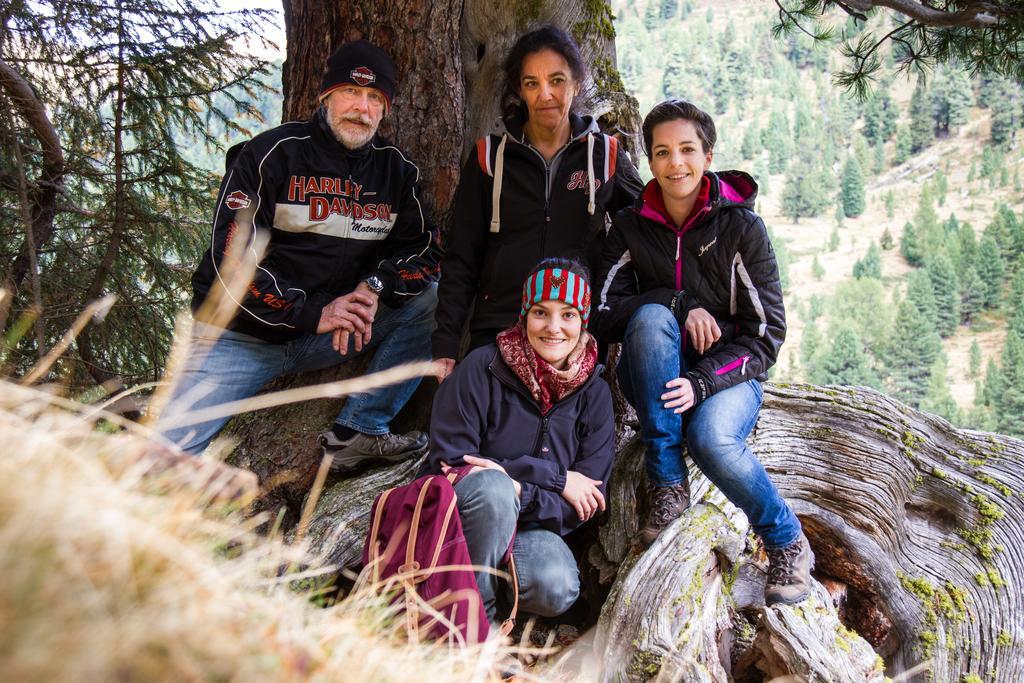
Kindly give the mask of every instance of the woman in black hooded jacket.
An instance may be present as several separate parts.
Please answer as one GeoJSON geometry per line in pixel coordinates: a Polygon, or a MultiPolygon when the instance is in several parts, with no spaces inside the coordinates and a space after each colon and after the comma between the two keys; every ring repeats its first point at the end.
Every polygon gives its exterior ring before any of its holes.
{"type": "Polygon", "coordinates": [[[460,350],[462,336],[469,312],[470,349],[492,342],[498,332],[515,321],[519,308],[519,286],[532,266],[545,257],[579,258],[589,266],[596,262],[607,216],[633,203],[642,185],[629,156],[620,152],[615,137],[600,133],[594,120],[571,112],[573,102],[587,74],[577,46],[567,34],[554,27],[546,26],[519,37],[505,62],[505,132],[481,137],[463,169],[453,206],[453,223],[441,269],[435,332],[432,339],[433,357],[441,361],[440,381],[450,373],[460,350]]]}

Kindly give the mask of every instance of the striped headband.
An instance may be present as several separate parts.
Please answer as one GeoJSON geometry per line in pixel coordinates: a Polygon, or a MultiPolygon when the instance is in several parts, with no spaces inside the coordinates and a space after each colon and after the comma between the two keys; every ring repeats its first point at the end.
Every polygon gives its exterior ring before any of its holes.
{"type": "Polygon", "coordinates": [[[553,300],[565,302],[579,310],[584,327],[588,324],[591,305],[591,296],[590,287],[586,279],[566,269],[554,268],[537,271],[526,279],[523,288],[520,317],[524,317],[531,306],[545,300],[553,300]]]}

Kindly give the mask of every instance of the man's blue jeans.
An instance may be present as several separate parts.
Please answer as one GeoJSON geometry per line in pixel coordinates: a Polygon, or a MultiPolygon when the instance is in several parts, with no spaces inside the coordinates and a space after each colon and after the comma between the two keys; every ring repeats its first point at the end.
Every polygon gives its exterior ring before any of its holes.
{"type": "MultiPolygon", "coordinates": [[[[330,367],[377,349],[366,372],[374,373],[408,362],[430,359],[430,337],[434,328],[434,311],[436,304],[436,285],[432,285],[400,308],[393,309],[381,304],[375,317],[370,344],[357,353],[351,339],[347,353],[340,354],[332,348],[332,333],[305,335],[288,343],[274,344],[230,330],[222,330],[198,322],[194,324],[190,354],[161,419],[253,396],[266,383],[281,375],[330,367]]],[[[348,397],[335,422],[367,434],[382,434],[388,432],[390,422],[413,394],[421,380],[417,379],[348,397]]],[[[225,417],[194,425],[159,429],[165,438],[180,445],[184,451],[195,454],[201,453],[229,418],[225,417]]]]}
{"type": "Polygon", "coordinates": [[[801,529],[799,521],[775,488],[763,466],[744,442],[756,423],[764,392],[759,381],[750,380],[713,394],[684,416],[665,408],[661,397],[669,380],[682,376],[686,369],[681,350],[682,338],[679,325],[671,311],[661,304],[648,304],[639,308],[629,322],[623,344],[618,373],[623,392],[638,414],[646,450],[646,467],[649,483],[659,486],[679,484],[687,478],[687,467],[683,458],[682,437],[684,428],[690,457],[697,466],[728,499],[745,513],[752,527],[768,547],[783,547],[798,539],[801,529]]]}
{"type": "MultiPolygon", "coordinates": [[[[502,570],[501,561],[515,533],[512,555],[515,561],[518,579],[520,608],[524,611],[541,616],[556,616],[568,610],[579,596],[580,586],[578,567],[572,552],[558,534],[542,528],[517,529],[520,506],[511,479],[499,470],[485,469],[463,478],[455,487],[459,514],[470,557],[474,565],[502,570]]],[[[508,583],[491,573],[477,571],[476,577],[482,600],[489,619],[496,622],[496,592],[503,587],[507,597],[512,594],[508,583]]]]}

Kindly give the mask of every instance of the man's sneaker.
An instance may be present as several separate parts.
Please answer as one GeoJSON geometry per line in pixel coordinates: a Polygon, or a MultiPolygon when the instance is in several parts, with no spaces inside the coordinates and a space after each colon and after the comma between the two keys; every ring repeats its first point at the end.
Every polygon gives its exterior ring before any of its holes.
{"type": "Polygon", "coordinates": [[[665,528],[675,520],[689,507],[690,497],[688,481],[684,480],[681,484],[669,486],[648,486],[648,499],[650,506],[647,524],[641,531],[641,537],[645,546],[651,545],[665,528]]]}
{"type": "Polygon", "coordinates": [[[331,473],[351,473],[360,469],[365,465],[389,465],[420,456],[426,452],[428,445],[428,437],[421,432],[415,431],[402,435],[397,435],[390,432],[380,435],[357,433],[351,438],[344,440],[339,439],[332,430],[328,430],[320,435],[320,443],[324,455],[331,455],[333,459],[330,466],[331,473]]]}
{"type": "Polygon", "coordinates": [[[811,588],[811,571],[814,565],[814,555],[805,536],[802,532],[798,540],[787,546],[775,549],[767,549],[769,561],[768,576],[764,593],[766,605],[783,604],[789,605],[799,603],[809,596],[811,588]]]}

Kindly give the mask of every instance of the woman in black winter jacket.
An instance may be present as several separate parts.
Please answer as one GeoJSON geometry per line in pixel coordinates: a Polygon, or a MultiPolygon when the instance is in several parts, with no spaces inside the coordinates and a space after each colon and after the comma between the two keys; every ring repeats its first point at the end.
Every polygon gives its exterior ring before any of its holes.
{"type": "MultiPolygon", "coordinates": [[[[562,259],[547,259],[534,268],[521,290],[521,314],[517,323],[497,336],[496,342],[472,351],[441,386],[434,399],[430,432],[429,473],[442,473],[451,466],[472,465],[474,470],[455,484],[459,514],[473,564],[497,569],[512,541],[522,609],[551,617],[566,611],[580,594],[577,563],[562,537],[605,509],[605,486],[614,456],[614,420],[610,390],[597,363],[597,342],[586,332],[591,296],[585,272],[578,263],[562,259]]],[[[493,573],[477,572],[477,580],[487,614],[494,622],[497,579],[493,573]]]]}
{"type": "Polygon", "coordinates": [[[656,105],[643,122],[643,136],[653,177],[635,207],[619,212],[608,235],[599,272],[595,333],[605,342],[623,341],[618,371],[622,391],[636,409],[644,442],[650,513],[641,537],[648,545],[689,506],[688,470],[682,454],[684,443],[691,460],[746,517],[767,548],[770,563],[765,595],[766,603],[797,603],[808,596],[813,555],[797,518],[744,441],[757,421],[763,394],[761,384],[785,337],[786,325],[778,267],[764,223],[753,210],[757,187],[751,176],[737,171],[709,172],[716,133],[711,117],[687,101],[672,100],[656,105]]]}
{"type": "Polygon", "coordinates": [[[505,132],[482,137],[464,167],[454,201],[452,229],[446,241],[446,255],[442,262],[436,314],[437,328],[432,338],[433,357],[441,361],[438,379],[443,381],[458,358],[463,331],[469,317],[470,349],[492,342],[497,333],[515,321],[519,306],[519,286],[532,266],[545,257],[579,258],[592,267],[598,254],[607,216],[632,203],[642,187],[628,154],[619,153],[616,139],[600,132],[593,119],[572,113],[572,104],[587,74],[577,46],[566,33],[548,25],[519,37],[504,63],[505,132]]]}

